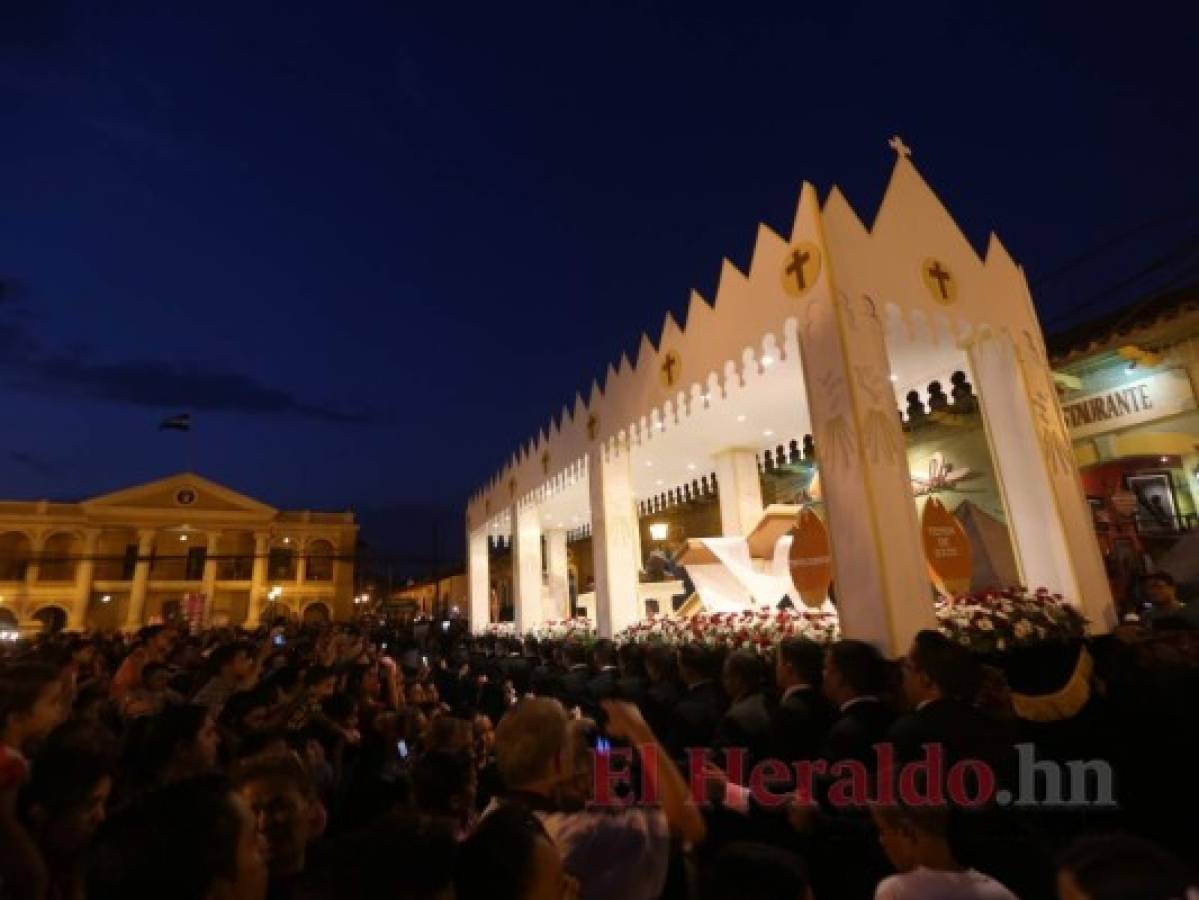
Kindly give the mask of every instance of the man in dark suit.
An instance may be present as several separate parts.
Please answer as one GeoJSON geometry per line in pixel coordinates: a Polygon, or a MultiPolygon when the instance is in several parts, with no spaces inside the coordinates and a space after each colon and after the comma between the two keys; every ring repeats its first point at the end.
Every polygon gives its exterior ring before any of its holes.
{"type": "Polygon", "coordinates": [[[554,642],[540,642],[538,646],[539,658],[531,675],[530,684],[531,691],[536,695],[562,699],[562,683],[566,671],[559,661],[560,647],[554,642]]]}
{"type": "Polygon", "coordinates": [[[832,644],[825,653],[823,673],[823,688],[825,696],[838,712],[824,743],[823,757],[831,764],[841,760],[855,760],[863,764],[869,772],[874,772],[877,761],[873,745],[885,741],[894,716],[882,698],[887,684],[887,663],[877,649],[862,641],[846,639],[832,644]]]}
{"type": "Polygon", "coordinates": [[[719,660],[714,652],[700,645],[686,644],[679,649],[677,657],[680,677],[684,685],[684,691],[673,712],[673,745],[671,749],[676,758],[682,758],[689,747],[710,748],[718,725],[725,711],[726,702],[717,680],[719,673],[719,660]]]}
{"type": "Polygon", "coordinates": [[[647,687],[647,681],[643,650],[641,645],[632,642],[620,645],[617,653],[621,675],[617,681],[616,690],[618,698],[635,704],[640,708],[644,706],[645,694],[647,687]]]}
{"type": "Polygon", "coordinates": [[[916,635],[907,655],[901,660],[904,696],[911,710],[894,722],[887,736],[894,745],[897,762],[923,760],[927,744],[939,745],[943,749],[945,770],[962,759],[980,760],[990,765],[1002,782],[1010,773],[1011,742],[1004,728],[996,721],[979,712],[973,702],[982,680],[981,667],[970,651],[936,631],[924,630],[916,635]]]}
{"type": "Polygon", "coordinates": [[[603,701],[615,698],[619,673],[616,663],[616,653],[614,644],[608,639],[599,639],[592,649],[592,661],[595,673],[587,685],[587,693],[592,708],[598,710],[603,701]]]}
{"type": "Polygon", "coordinates": [[[562,691],[561,701],[568,710],[578,706],[585,714],[589,714],[591,705],[588,690],[588,684],[591,678],[591,673],[587,661],[587,649],[581,642],[571,641],[564,646],[563,655],[567,670],[561,679],[562,691]]]}
{"type": "Polygon", "coordinates": [[[761,659],[754,651],[739,650],[727,655],[723,672],[723,685],[731,704],[718,724],[713,743],[715,749],[743,749],[746,753],[745,765],[746,777],[755,764],[769,757],[771,740],[771,717],[763,691],[765,674],[761,659]]]}
{"type": "Polygon", "coordinates": [[[507,679],[511,680],[518,695],[523,695],[529,691],[530,679],[532,668],[529,661],[523,653],[523,643],[518,639],[513,638],[505,641],[504,648],[505,653],[500,662],[500,667],[507,679]]]}
{"type": "Polygon", "coordinates": [[[644,655],[648,684],[644,696],[642,707],[643,714],[650,726],[667,747],[674,748],[673,717],[674,708],[681,696],[681,691],[676,672],[676,653],[672,648],[658,644],[646,646],[644,655]]]}
{"type": "MultiPolygon", "coordinates": [[[[830,769],[839,761],[860,763],[870,775],[878,769],[874,745],[884,742],[894,715],[883,699],[888,681],[888,663],[872,645],[856,640],[841,640],[829,646],[823,655],[822,690],[836,714],[820,754],[830,769]]],[[[828,773],[812,786],[823,810],[807,839],[806,854],[813,865],[813,881],[819,896],[870,897],[881,878],[891,871],[879,844],[877,832],[865,807],[839,807],[833,799],[837,785],[851,780],[848,773],[828,773]]],[[[866,789],[873,794],[872,777],[866,789]]]]}
{"type": "MultiPolygon", "coordinates": [[[[1015,786],[1015,753],[1008,727],[978,710],[973,702],[982,682],[982,667],[970,651],[933,630],[918,631],[906,656],[901,661],[904,696],[911,710],[894,722],[889,733],[897,764],[925,760],[926,746],[938,746],[943,758],[940,784],[947,784],[946,774],[959,761],[970,760],[988,765],[999,788],[1015,786]]],[[[966,813],[951,810],[951,825],[955,851],[961,863],[992,874],[1019,896],[1032,896],[1052,882],[1050,860],[1045,856],[1043,840],[1039,842],[1018,810],[986,806],[966,813]]],[[[980,785],[972,768],[966,771],[965,794],[978,797],[980,785]]]]}
{"type": "Polygon", "coordinates": [[[820,687],[824,650],[822,646],[807,638],[791,637],[779,643],[775,669],[775,682],[781,693],[779,702],[773,713],[771,724],[773,755],[789,764],[798,760],[817,758],[833,719],[833,712],[820,687]]]}

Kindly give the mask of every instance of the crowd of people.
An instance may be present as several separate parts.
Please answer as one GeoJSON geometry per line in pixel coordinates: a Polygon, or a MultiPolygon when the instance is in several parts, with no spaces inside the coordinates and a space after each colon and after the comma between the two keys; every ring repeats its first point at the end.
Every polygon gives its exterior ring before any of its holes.
{"type": "MultiPolygon", "coordinates": [[[[252,631],[153,625],[136,634],[51,634],[12,646],[0,660],[0,897],[107,900],[150,897],[214,900],[382,898],[621,898],[787,898],[1158,898],[1199,896],[1193,873],[1195,777],[1192,669],[1150,664],[1111,639],[1092,642],[1096,691],[1068,716],[1037,721],[1017,716],[1002,675],[936,632],[921,632],[901,660],[887,660],[868,644],[846,639],[824,647],[802,638],[785,639],[770,655],[708,647],[517,640],[471,636],[462,622],[363,620],[357,623],[306,627],[281,622],[252,631]],[[1001,789],[1024,789],[1016,747],[1031,744],[1048,761],[1104,760],[1115,774],[1115,804],[964,808],[943,800],[841,802],[833,763],[853,762],[875,779],[885,746],[902,767],[937,747],[946,762],[979,761],[1001,789]],[[792,762],[824,763],[808,786],[792,762]]],[[[917,783],[927,789],[938,773],[921,771],[917,783]]]]}

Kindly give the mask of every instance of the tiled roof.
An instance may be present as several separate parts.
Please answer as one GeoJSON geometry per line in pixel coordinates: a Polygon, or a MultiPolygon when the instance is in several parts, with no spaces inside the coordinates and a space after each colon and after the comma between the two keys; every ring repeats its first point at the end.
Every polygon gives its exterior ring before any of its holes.
{"type": "Polygon", "coordinates": [[[1047,336],[1046,341],[1051,360],[1057,365],[1094,351],[1109,349],[1121,343],[1124,337],[1138,331],[1173,320],[1187,313],[1199,310],[1199,283],[1194,283],[1183,288],[1152,296],[1058,333],[1047,336]]]}

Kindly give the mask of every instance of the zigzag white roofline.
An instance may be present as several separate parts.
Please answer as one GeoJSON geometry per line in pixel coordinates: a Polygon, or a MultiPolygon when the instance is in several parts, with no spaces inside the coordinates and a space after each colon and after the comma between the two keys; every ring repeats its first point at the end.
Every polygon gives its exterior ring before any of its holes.
{"type": "Polygon", "coordinates": [[[821,245],[827,265],[835,267],[841,287],[885,310],[889,333],[897,339],[963,342],[982,329],[1004,330],[1019,336],[1043,360],[1046,354],[1023,273],[993,232],[981,258],[905,153],[900,152],[871,227],[867,229],[840,189],[833,185],[822,206],[811,183],[802,183],[790,241],[760,223],[746,273],[725,257],[712,303],[692,289],[686,319],[681,327],[667,311],[655,342],[643,331],[634,362],[625,354],[608,366],[602,383],[593,379],[588,399],[576,392],[572,411],[566,406],[510,457],[507,463],[470,498],[467,508],[467,527],[476,529],[515,503],[540,502],[549,486],[585,475],[587,454],[595,448],[605,452],[650,441],[658,430],[670,428],[691,411],[746,385],[761,373],[764,357],[780,359],[798,351],[794,336],[805,305],[783,292],[779,273],[790,245],[801,240],[821,245]],[[959,282],[959,299],[951,308],[935,303],[921,281],[921,266],[929,256],[945,261],[959,282]],[[667,387],[661,369],[667,353],[676,354],[679,380],[667,387]],[[824,237],[811,229],[818,220],[824,237]]]}

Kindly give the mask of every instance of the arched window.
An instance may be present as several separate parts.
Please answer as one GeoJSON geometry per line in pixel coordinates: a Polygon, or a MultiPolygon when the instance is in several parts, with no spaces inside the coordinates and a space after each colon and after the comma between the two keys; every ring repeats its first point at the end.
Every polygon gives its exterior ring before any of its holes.
{"type": "Polygon", "coordinates": [[[304,610],[302,620],[305,625],[319,625],[329,622],[330,618],[330,612],[328,606],[322,602],[316,602],[308,605],[304,610]]]}
{"type": "Polygon", "coordinates": [[[80,544],[78,538],[70,533],[61,532],[51,535],[45,542],[40,558],[38,580],[44,582],[61,581],[66,582],[73,581],[80,551],[80,544]]]}
{"type": "Polygon", "coordinates": [[[308,546],[307,558],[306,579],[310,581],[331,581],[333,576],[334,547],[330,541],[323,539],[317,539],[310,542],[308,546]]]}
{"type": "Polygon", "coordinates": [[[0,535],[0,581],[20,581],[24,580],[32,551],[32,545],[27,535],[19,532],[7,532],[0,535]]]}
{"type": "Polygon", "coordinates": [[[46,606],[34,613],[33,618],[41,623],[43,633],[57,633],[65,627],[67,622],[67,615],[62,609],[56,606],[46,606]]]}

